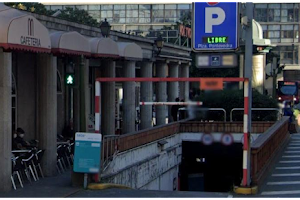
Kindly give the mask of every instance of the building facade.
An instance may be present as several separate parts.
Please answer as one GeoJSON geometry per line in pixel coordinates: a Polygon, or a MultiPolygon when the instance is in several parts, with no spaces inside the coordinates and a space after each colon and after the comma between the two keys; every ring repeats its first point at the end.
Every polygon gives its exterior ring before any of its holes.
{"type": "Polygon", "coordinates": [[[175,23],[180,20],[181,17],[191,12],[192,4],[181,4],[106,4],[72,5],[46,5],[46,8],[51,10],[64,9],[67,7],[82,9],[87,10],[89,14],[99,22],[104,20],[106,18],[108,22],[112,25],[113,30],[122,31],[141,32],[145,33],[151,29],[155,30],[159,30],[165,26],[171,26],[175,23]]]}
{"type": "MultiPolygon", "coordinates": [[[[114,30],[126,32],[142,32],[142,35],[147,36],[149,29],[158,30],[162,29],[165,26],[172,26],[184,15],[192,11],[192,4],[183,4],[126,4],[88,5],[46,5],[47,9],[55,10],[70,7],[87,10],[97,21],[101,21],[107,18],[114,30]]],[[[254,19],[262,25],[264,38],[271,40],[272,44],[278,46],[272,50],[280,55],[280,62],[286,64],[299,64],[299,3],[255,3],[254,8],[254,19]]]]}
{"type": "Polygon", "coordinates": [[[299,3],[256,3],[254,6],[254,19],[262,25],[263,31],[263,37],[271,40],[272,44],[274,44],[277,46],[272,50],[280,55],[280,62],[284,64],[299,64],[299,3]]]}

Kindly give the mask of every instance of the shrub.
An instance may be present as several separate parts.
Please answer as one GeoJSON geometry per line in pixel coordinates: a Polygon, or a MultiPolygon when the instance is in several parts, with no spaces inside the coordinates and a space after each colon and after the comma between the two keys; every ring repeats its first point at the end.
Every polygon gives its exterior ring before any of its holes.
{"type": "MultiPolygon", "coordinates": [[[[230,111],[234,108],[244,108],[244,99],[243,90],[233,90],[225,89],[220,91],[210,91],[202,92],[199,96],[194,98],[193,100],[200,101],[204,102],[202,107],[211,108],[224,108],[226,111],[226,117],[228,122],[230,119],[230,111]]],[[[253,90],[252,95],[252,108],[278,108],[278,104],[276,100],[267,95],[263,95],[256,90],[253,90]]],[[[273,121],[277,120],[277,111],[252,111],[252,121],[273,121]]],[[[200,119],[204,119],[204,115],[208,119],[220,121],[224,120],[224,114],[219,111],[210,111],[205,114],[201,113],[200,119]]],[[[233,111],[233,121],[243,121],[243,111],[233,111]]],[[[196,116],[200,116],[199,114],[196,116]]]]}

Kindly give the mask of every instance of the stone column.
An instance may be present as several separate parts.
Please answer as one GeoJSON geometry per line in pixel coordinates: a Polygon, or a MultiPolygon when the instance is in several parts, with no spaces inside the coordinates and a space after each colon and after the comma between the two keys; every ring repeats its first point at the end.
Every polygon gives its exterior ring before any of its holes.
{"type": "Polygon", "coordinates": [[[73,129],[76,133],[77,132],[81,130],[80,123],[80,114],[81,116],[80,107],[81,109],[80,100],[80,92],[81,66],[81,58],[79,57],[74,58],[75,62],[74,69],[75,73],[74,77],[73,96],[73,129]]]}
{"type": "Polygon", "coordinates": [[[89,131],[88,130],[88,124],[89,104],[89,85],[88,87],[89,81],[89,60],[84,58],[85,57],[81,56],[80,71],[80,83],[79,87],[80,91],[80,131],[85,132],[89,131]]]}
{"type": "MultiPolygon", "coordinates": [[[[178,82],[169,82],[167,83],[168,89],[168,102],[175,102],[175,99],[179,97],[179,87],[178,82]]],[[[172,78],[170,77],[178,78],[179,63],[169,63],[168,67],[169,73],[169,77],[172,78]]],[[[174,121],[173,120],[171,113],[171,106],[168,106],[168,119],[169,123],[174,121]]]]}
{"type": "MultiPolygon", "coordinates": [[[[158,82],[157,85],[156,90],[157,98],[156,98],[158,102],[166,102],[167,100],[167,87],[166,82],[158,82]]],[[[165,120],[165,119],[167,115],[167,108],[164,104],[163,106],[156,106],[156,125],[162,125],[166,123],[165,120]]],[[[166,77],[167,64],[164,62],[157,62],[156,65],[156,73],[157,77],[166,77]]]]}
{"type": "MultiPolygon", "coordinates": [[[[115,82],[102,82],[101,84],[102,90],[101,95],[102,101],[101,105],[102,113],[101,123],[102,127],[101,133],[104,135],[114,135],[115,133],[115,86],[115,82]]],[[[115,61],[111,60],[103,60],[101,64],[102,72],[102,77],[107,77],[114,78],[116,74],[116,70],[115,61]]]]}
{"type": "Polygon", "coordinates": [[[11,101],[12,73],[12,57],[11,53],[6,53],[0,48],[0,115],[1,113],[0,122],[0,170],[0,181],[1,179],[0,190],[1,192],[8,191],[12,188],[10,176],[11,176],[11,155],[12,145],[11,147],[12,141],[12,126],[11,101]]]}
{"type": "MultiPolygon", "coordinates": [[[[122,105],[123,113],[122,133],[124,134],[127,133],[131,133],[135,131],[136,110],[135,107],[135,82],[123,82],[123,101],[122,105]]],[[[123,68],[124,72],[124,77],[135,77],[135,66],[136,62],[134,61],[125,61],[124,64],[123,68]]]]}
{"type": "MultiPolygon", "coordinates": [[[[141,107],[141,129],[151,128],[152,126],[152,106],[150,105],[144,105],[139,107],[141,107]]],[[[141,82],[141,101],[148,102],[152,102],[153,100],[153,83],[151,82],[141,82]]],[[[141,71],[141,77],[147,77],[152,78],[153,76],[153,69],[152,71],[153,62],[142,62],[141,71]]]]}
{"type": "MultiPolygon", "coordinates": [[[[180,100],[184,99],[186,101],[190,100],[189,99],[189,83],[191,82],[179,82],[179,96],[180,100]]],[[[179,70],[179,77],[183,77],[188,78],[189,76],[189,63],[184,63],[186,64],[181,64],[179,70]]]]}
{"type": "Polygon", "coordinates": [[[264,94],[264,86],[263,88],[264,78],[265,71],[264,68],[265,67],[264,60],[264,55],[260,55],[262,54],[258,55],[253,55],[252,60],[253,64],[252,71],[252,88],[258,89],[256,90],[262,94],[264,94]]]}
{"type": "Polygon", "coordinates": [[[45,150],[44,156],[42,162],[42,167],[45,176],[52,176],[56,174],[56,166],[57,158],[56,154],[57,150],[57,58],[51,55],[45,54],[37,54],[37,66],[41,66],[37,68],[37,75],[38,83],[37,87],[38,93],[38,121],[38,129],[40,145],[40,148],[45,150]]]}

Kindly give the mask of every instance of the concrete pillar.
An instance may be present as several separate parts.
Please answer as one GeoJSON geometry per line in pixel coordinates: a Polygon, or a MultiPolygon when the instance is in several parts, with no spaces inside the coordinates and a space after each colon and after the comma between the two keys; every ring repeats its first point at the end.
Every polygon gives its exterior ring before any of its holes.
{"type": "Polygon", "coordinates": [[[67,91],[65,85],[65,80],[64,63],[62,58],[58,58],[57,61],[57,68],[60,73],[61,79],[62,92],[61,94],[57,94],[57,132],[60,134],[62,134],[62,132],[65,126],[66,122],[66,117],[67,119],[66,112],[66,104],[65,106],[66,98],[67,94],[66,96],[67,91]]]}
{"type": "MultiPolygon", "coordinates": [[[[131,133],[135,131],[136,110],[135,107],[135,82],[123,82],[123,101],[122,105],[123,113],[122,133],[124,134],[127,133],[131,133]]],[[[135,77],[135,66],[136,62],[134,61],[124,61],[125,65],[123,67],[124,73],[124,77],[135,77]]]]}
{"type": "Polygon", "coordinates": [[[80,70],[79,68],[80,74],[80,82],[79,86],[80,98],[80,131],[85,132],[87,132],[88,128],[88,112],[87,112],[89,109],[88,93],[89,87],[88,89],[89,75],[89,60],[84,58],[82,55],[80,58],[80,70]]]}
{"type": "Polygon", "coordinates": [[[81,69],[81,61],[80,57],[76,57],[75,59],[74,57],[75,62],[74,71],[75,71],[74,82],[75,84],[73,88],[73,130],[76,132],[80,131],[80,113],[81,115],[80,108],[80,87],[81,69]]]}
{"type": "MultiPolygon", "coordinates": [[[[104,135],[114,135],[115,133],[115,86],[115,82],[105,82],[101,83],[102,87],[101,94],[102,101],[101,105],[102,112],[102,116],[101,120],[102,128],[101,133],[104,135]]],[[[107,77],[114,78],[116,74],[116,70],[115,61],[111,60],[103,60],[101,64],[102,70],[102,77],[107,77]]]]}
{"type": "MultiPolygon", "coordinates": [[[[143,105],[145,106],[140,106],[141,110],[141,129],[151,128],[152,126],[152,106],[150,105],[143,105]]],[[[153,100],[153,82],[141,82],[141,101],[148,102],[152,102],[153,100]]],[[[153,76],[153,62],[142,62],[141,71],[141,77],[147,77],[152,78],[153,76]]]]}
{"type": "MultiPolygon", "coordinates": [[[[179,96],[180,100],[184,99],[186,101],[190,100],[189,99],[189,83],[191,82],[179,82],[179,96]]],[[[188,78],[189,76],[189,63],[183,63],[185,64],[181,64],[179,70],[179,77],[183,77],[188,78]]]]}
{"type": "MultiPolygon", "coordinates": [[[[166,102],[167,100],[167,87],[166,82],[159,82],[157,83],[156,92],[157,98],[156,98],[158,102],[166,102]]],[[[164,105],[160,106],[156,106],[156,125],[162,125],[166,123],[165,119],[167,115],[167,107],[164,105]]],[[[157,62],[156,65],[156,73],[157,77],[166,77],[167,64],[164,62],[157,62]]]]}
{"type": "Polygon", "coordinates": [[[90,98],[89,81],[89,59],[84,59],[83,62],[83,67],[84,81],[83,79],[84,85],[84,100],[85,100],[84,104],[85,110],[84,109],[85,115],[85,129],[88,133],[88,126],[90,110],[90,105],[91,101],[90,98]]]}
{"type": "MultiPolygon", "coordinates": [[[[167,84],[168,102],[175,102],[175,99],[179,97],[179,86],[178,82],[168,82],[167,84]]],[[[168,64],[169,77],[172,78],[170,77],[178,78],[179,63],[173,63],[173,62],[168,64]]],[[[171,113],[171,106],[168,106],[168,123],[173,122],[173,119],[171,113]]]]}
{"type": "Polygon", "coordinates": [[[258,92],[262,94],[264,93],[264,89],[263,85],[264,81],[264,76],[265,72],[264,67],[265,66],[264,61],[264,55],[253,55],[252,60],[253,64],[252,71],[252,88],[255,88],[258,92]]]}
{"type": "Polygon", "coordinates": [[[0,192],[9,191],[12,187],[10,178],[11,172],[11,155],[12,145],[11,147],[12,141],[12,125],[11,102],[11,95],[12,79],[11,81],[12,73],[12,57],[11,53],[6,53],[0,48],[0,116],[1,114],[0,121],[0,170],[0,178],[1,182],[0,187],[0,192]]]}
{"type": "Polygon", "coordinates": [[[45,176],[52,176],[56,174],[56,166],[57,158],[56,154],[57,150],[57,72],[57,58],[51,55],[45,54],[37,54],[37,66],[41,66],[37,68],[38,90],[38,129],[40,145],[40,148],[45,150],[44,156],[42,162],[42,168],[45,176]]]}

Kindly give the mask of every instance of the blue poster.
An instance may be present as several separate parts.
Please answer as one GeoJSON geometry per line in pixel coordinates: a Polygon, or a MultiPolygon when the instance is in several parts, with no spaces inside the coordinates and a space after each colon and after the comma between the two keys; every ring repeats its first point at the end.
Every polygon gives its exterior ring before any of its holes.
{"type": "Polygon", "coordinates": [[[100,169],[101,144],[102,136],[101,134],[97,133],[83,133],[77,132],[75,135],[75,141],[74,160],[74,164],[73,168],[74,172],[85,173],[99,173],[100,169]]]}
{"type": "Polygon", "coordinates": [[[197,51],[204,50],[235,50],[238,46],[238,8],[238,2],[221,2],[217,3],[199,2],[195,2],[193,8],[194,13],[193,20],[193,49],[197,51]]]}

